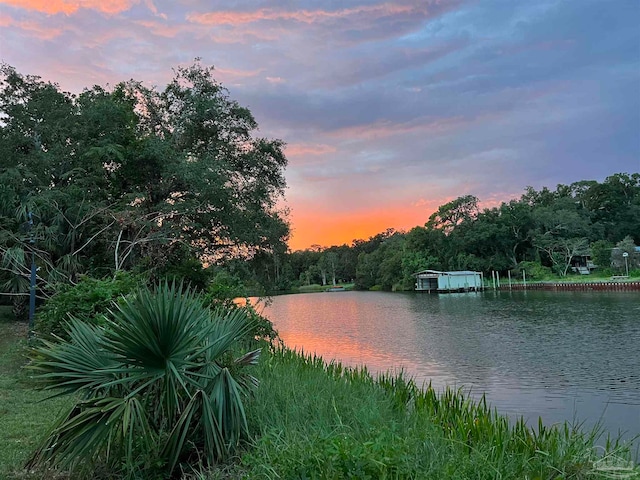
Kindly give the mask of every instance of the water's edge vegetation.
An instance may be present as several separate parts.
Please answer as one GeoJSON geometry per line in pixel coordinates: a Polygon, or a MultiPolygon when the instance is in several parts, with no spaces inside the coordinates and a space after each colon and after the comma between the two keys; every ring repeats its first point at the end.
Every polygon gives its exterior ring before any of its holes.
{"type": "MultiPolygon", "coordinates": [[[[584,432],[567,424],[550,427],[540,424],[531,429],[521,421],[513,424],[482,401],[471,401],[461,390],[447,390],[438,394],[429,386],[422,388],[401,374],[375,377],[363,368],[345,368],[339,363],[276,346],[263,349],[262,358],[254,372],[261,384],[245,402],[250,435],[235,456],[211,469],[198,462],[181,465],[176,478],[195,479],[244,478],[538,478],[638,478],[640,470],[632,464],[638,457],[633,445],[609,442],[605,450],[593,447],[598,431],[584,432]]],[[[0,475],[14,478],[80,478],[57,471],[25,471],[22,466],[52,419],[52,411],[67,406],[64,398],[38,403],[43,397],[22,369],[25,359],[24,329],[15,329],[15,323],[4,320],[0,325],[6,347],[0,356],[4,379],[0,393],[4,405],[0,423],[9,440],[0,467],[0,475]],[[20,423],[26,418],[30,419],[30,429],[20,423]]],[[[120,478],[118,472],[93,471],[91,478],[120,478]]],[[[137,478],[156,478],[145,475],[137,478]]]]}
{"type": "Polygon", "coordinates": [[[549,427],[540,423],[532,428],[521,419],[514,424],[489,406],[484,399],[476,403],[461,390],[448,389],[437,393],[430,385],[423,388],[401,374],[373,376],[365,369],[344,367],[339,363],[281,348],[272,353],[260,367],[260,377],[266,379],[249,407],[253,414],[256,439],[241,461],[253,478],[271,478],[275,472],[282,478],[439,478],[607,478],[613,472],[634,476],[640,473],[632,468],[632,446],[609,441],[604,452],[593,446],[599,431],[586,432],[567,423],[549,427]]]}

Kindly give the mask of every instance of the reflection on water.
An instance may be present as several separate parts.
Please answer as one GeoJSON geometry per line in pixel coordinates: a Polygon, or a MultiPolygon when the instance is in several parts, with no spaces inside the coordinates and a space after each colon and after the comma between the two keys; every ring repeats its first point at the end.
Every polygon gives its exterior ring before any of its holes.
{"type": "Polygon", "coordinates": [[[626,439],[640,434],[640,296],[635,292],[488,292],[477,294],[428,295],[375,292],[341,292],[334,293],[302,294],[276,297],[264,313],[273,321],[286,345],[351,365],[365,365],[374,372],[402,369],[421,383],[430,381],[437,389],[447,385],[463,387],[478,395],[485,391],[489,401],[501,411],[535,421],[540,415],[546,423],[579,420],[590,426],[600,419],[609,433],[625,432],[626,439]]]}

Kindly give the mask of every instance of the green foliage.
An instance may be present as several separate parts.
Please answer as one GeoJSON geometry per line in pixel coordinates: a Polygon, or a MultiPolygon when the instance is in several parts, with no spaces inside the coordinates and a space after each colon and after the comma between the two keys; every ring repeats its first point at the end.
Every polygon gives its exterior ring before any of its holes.
{"type": "Polygon", "coordinates": [[[27,325],[15,322],[11,315],[10,307],[0,307],[0,430],[2,434],[2,445],[0,449],[0,478],[4,479],[37,480],[58,478],[53,471],[24,472],[23,467],[30,451],[36,448],[39,439],[43,436],[60,411],[68,409],[71,400],[67,398],[46,399],[47,393],[37,390],[23,367],[26,361],[25,352],[27,341],[27,325]]]}
{"type": "MultiPolygon", "coordinates": [[[[325,363],[321,358],[298,354],[289,350],[277,350],[260,361],[261,386],[249,403],[249,426],[256,436],[251,449],[245,452],[237,469],[246,478],[374,478],[378,479],[417,478],[459,479],[528,478],[604,478],[600,471],[601,461],[592,445],[597,432],[582,433],[568,425],[528,427],[522,420],[512,423],[489,407],[484,399],[475,402],[458,389],[437,393],[429,386],[421,388],[402,375],[385,375],[374,379],[365,369],[349,369],[335,362],[325,363]]],[[[629,463],[630,451],[611,444],[604,458],[618,458],[625,474],[634,475],[637,470],[629,463]]]]}
{"type": "Polygon", "coordinates": [[[522,278],[522,273],[524,270],[527,280],[541,280],[546,279],[553,276],[553,272],[550,268],[543,266],[540,263],[531,261],[525,262],[520,262],[514,272],[516,278],[522,278]]]}
{"type": "Polygon", "coordinates": [[[190,252],[183,250],[180,255],[177,255],[159,269],[148,268],[144,268],[144,261],[136,270],[150,273],[152,281],[158,283],[162,281],[166,281],[186,284],[195,290],[200,292],[205,290],[211,282],[211,272],[203,267],[202,263],[190,252]]]}
{"type": "Polygon", "coordinates": [[[599,240],[592,243],[590,247],[591,251],[591,256],[593,263],[597,266],[602,269],[609,269],[611,266],[611,256],[613,245],[609,241],[605,240],[599,240]]]}
{"type": "Polygon", "coordinates": [[[356,288],[366,290],[378,284],[382,290],[412,289],[415,282],[412,274],[427,268],[437,270],[472,270],[486,272],[497,271],[504,275],[510,270],[519,275],[518,265],[524,261],[532,279],[554,278],[568,275],[577,257],[590,254],[598,266],[609,266],[605,250],[626,238],[623,247],[613,251],[613,272],[620,274],[625,267],[621,252],[628,251],[629,270],[640,267],[640,257],[631,246],[640,241],[640,173],[611,175],[603,182],[583,181],[568,185],[558,185],[555,191],[545,187],[538,191],[529,186],[520,198],[504,202],[498,207],[479,210],[478,199],[472,196],[463,196],[441,206],[430,217],[424,227],[416,227],[405,233],[389,229],[366,240],[354,240],[351,246],[322,248],[318,246],[288,255],[292,278],[303,284],[321,282],[321,276],[314,265],[326,254],[336,253],[335,272],[348,271],[355,278],[356,288]]]}
{"type": "Polygon", "coordinates": [[[67,333],[66,327],[72,316],[75,318],[94,325],[104,325],[106,321],[104,315],[108,314],[109,310],[114,308],[119,299],[130,294],[146,283],[144,277],[134,275],[124,272],[120,272],[114,277],[100,279],[89,277],[82,277],[76,285],[60,284],[56,292],[37,313],[35,323],[35,331],[40,336],[46,336],[54,334],[65,338],[67,333]]]}
{"type": "Polygon", "coordinates": [[[204,289],[208,279],[200,260],[211,255],[219,262],[226,258],[271,258],[284,253],[289,230],[284,211],[277,209],[285,190],[283,142],[256,136],[258,126],[250,111],[229,98],[228,92],[213,77],[213,71],[196,61],[192,66],[175,70],[175,77],[162,92],[131,80],[109,89],[95,86],[77,96],[61,91],[57,85],[22,73],[7,65],[0,66],[0,278],[0,285],[10,286],[17,293],[24,293],[32,252],[39,268],[38,295],[47,298],[57,283],[75,283],[83,273],[99,277],[123,270],[144,271],[154,279],[185,278],[196,288],[204,289]]]}
{"type": "Polygon", "coordinates": [[[219,270],[213,277],[210,284],[209,284],[205,298],[207,302],[211,303],[228,301],[238,297],[246,297],[247,293],[242,282],[239,277],[224,270],[219,270]]]}
{"type": "Polygon", "coordinates": [[[465,195],[457,198],[439,207],[438,210],[431,215],[426,225],[430,229],[439,229],[448,234],[452,231],[461,223],[475,218],[479,212],[478,207],[478,198],[472,195],[465,195]]]}
{"type": "Polygon", "coordinates": [[[146,477],[159,471],[169,476],[181,460],[201,458],[210,466],[235,450],[247,429],[243,398],[256,380],[243,373],[243,366],[255,364],[261,351],[256,350],[235,358],[230,354],[234,343],[252,328],[241,310],[228,311],[219,309],[212,313],[190,292],[165,284],[153,291],[143,289],[120,304],[104,328],[73,319],[68,330],[69,340],[42,340],[33,350],[32,369],[45,388],[63,394],[75,394],[75,405],[56,422],[48,436],[29,461],[29,466],[49,464],[77,470],[92,467],[101,462],[132,477],[142,475],[146,477]]]}
{"type": "MultiPolygon", "coordinates": [[[[208,470],[204,455],[189,458],[189,464],[181,467],[188,473],[183,479],[272,478],[445,478],[449,479],[538,478],[561,478],[574,479],[611,478],[612,471],[621,477],[636,478],[640,472],[632,461],[629,447],[608,443],[604,450],[593,446],[594,433],[581,433],[568,425],[528,427],[521,422],[512,423],[492,410],[482,398],[478,403],[457,389],[439,393],[428,387],[420,389],[407,377],[386,375],[376,380],[364,369],[345,368],[336,362],[326,363],[319,358],[301,355],[289,350],[276,349],[263,355],[254,373],[262,380],[255,394],[245,399],[247,421],[252,440],[237,456],[208,470]]],[[[25,447],[32,447],[60,407],[67,410],[74,397],[61,397],[40,403],[45,393],[34,390],[31,382],[20,369],[24,359],[16,335],[25,338],[25,328],[15,331],[17,324],[1,319],[8,309],[0,310],[0,393],[3,409],[0,421],[5,440],[0,451],[0,477],[22,479],[61,478],[123,478],[126,474],[119,463],[109,466],[99,454],[86,465],[85,471],[67,471],[51,468],[51,464],[27,470],[20,468],[26,457],[25,447]]],[[[164,440],[131,459],[136,478],[169,478],[162,460],[152,461],[163,450],[164,440]]],[[[142,449],[146,438],[140,437],[136,448],[142,449]]]]}

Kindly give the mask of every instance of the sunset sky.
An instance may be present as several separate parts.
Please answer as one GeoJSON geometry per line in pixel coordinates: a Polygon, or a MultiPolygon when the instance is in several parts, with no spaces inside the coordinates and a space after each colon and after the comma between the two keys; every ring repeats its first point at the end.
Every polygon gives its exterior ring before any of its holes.
{"type": "Polygon", "coordinates": [[[346,243],[381,232],[387,228],[405,229],[424,224],[435,208],[456,197],[473,193],[486,207],[519,195],[528,184],[536,188],[587,179],[601,180],[616,172],[640,172],[640,0],[356,0],[352,1],[200,0],[0,0],[0,60],[17,68],[18,72],[39,75],[69,91],[133,78],[161,87],[172,77],[172,67],[190,64],[196,56],[216,68],[216,76],[230,91],[231,97],[250,108],[260,125],[260,135],[281,138],[287,143],[287,204],[291,210],[292,249],[346,243]]]}

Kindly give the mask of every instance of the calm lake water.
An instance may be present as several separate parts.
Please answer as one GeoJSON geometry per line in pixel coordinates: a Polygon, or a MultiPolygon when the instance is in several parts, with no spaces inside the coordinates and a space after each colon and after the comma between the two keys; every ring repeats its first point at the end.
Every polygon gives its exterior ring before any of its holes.
{"type": "Polygon", "coordinates": [[[490,403],[501,412],[514,416],[521,415],[532,424],[541,416],[546,424],[565,421],[583,421],[588,428],[600,420],[606,430],[614,435],[621,431],[626,439],[640,434],[640,294],[636,292],[531,292],[493,292],[439,295],[374,292],[351,292],[300,294],[275,297],[264,312],[274,323],[286,345],[352,366],[365,364],[373,372],[404,370],[421,384],[430,381],[438,390],[447,385],[471,390],[472,395],[479,396],[485,392],[490,403]]]}

